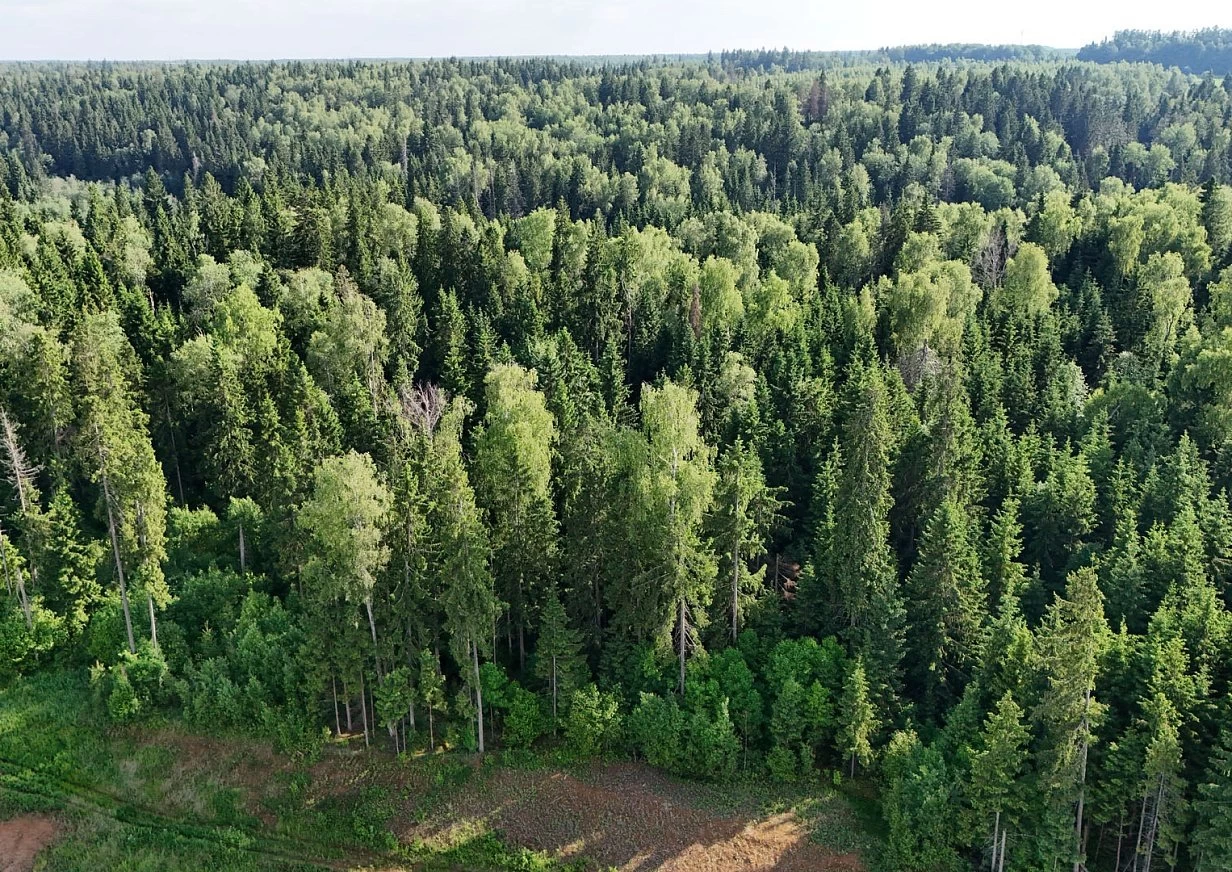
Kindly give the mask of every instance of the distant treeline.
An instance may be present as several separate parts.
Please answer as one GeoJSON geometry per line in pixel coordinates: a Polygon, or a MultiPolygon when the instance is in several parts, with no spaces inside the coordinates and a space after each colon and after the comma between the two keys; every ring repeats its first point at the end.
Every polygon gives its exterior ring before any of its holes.
{"type": "Polygon", "coordinates": [[[1208,28],[1203,30],[1170,32],[1127,30],[1118,32],[1110,39],[1084,46],[1078,53],[1078,59],[1106,63],[1123,61],[1156,63],[1166,66],[1175,66],[1192,73],[1212,72],[1217,75],[1225,75],[1232,72],[1232,30],[1220,28],[1208,28]]]}
{"type": "Polygon", "coordinates": [[[987,62],[1005,62],[1009,61],[1032,62],[1069,59],[1075,55],[1074,51],[1037,45],[988,45],[951,43],[891,47],[874,50],[850,51],[793,51],[786,49],[743,50],[723,52],[719,60],[726,69],[737,68],[767,72],[774,70],[791,72],[830,66],[875,63],[925,63],[952,60],[967,60],[987,62]]]}

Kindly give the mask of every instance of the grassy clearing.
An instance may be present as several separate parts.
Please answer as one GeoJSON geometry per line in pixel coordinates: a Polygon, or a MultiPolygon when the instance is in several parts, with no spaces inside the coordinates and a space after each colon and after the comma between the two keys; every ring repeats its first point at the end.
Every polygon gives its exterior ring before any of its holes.
{"type": "Polygon", "coordinates": [[[40,856],[40,870],[202,870],[396,869],[549,872],[614,868],[700,869],[733,852],[782,850],[796,858],[781,869],[813,868],[817,857],[838,857],[842,862],[815,868],[851,869],[876,849],[862,798],[845,787],[788,791],[756,783],[715,786],[682,781],[634,764],[570,766],[551,752],[492,755],[482,763],[460,754],[399,758],[332,743],[317,760],[296,760],[274,753],[269,744],[238,737],[201,737],[164,722],[111,730],[94,705],[86,677],[71,672],[49,672],[21,680],[0,691],[0,820],[24,813],[53,814],[60,826],[60,838],[40,856]],[[659,851],[647,856],[641,847],[649,841],[659,851]]]}

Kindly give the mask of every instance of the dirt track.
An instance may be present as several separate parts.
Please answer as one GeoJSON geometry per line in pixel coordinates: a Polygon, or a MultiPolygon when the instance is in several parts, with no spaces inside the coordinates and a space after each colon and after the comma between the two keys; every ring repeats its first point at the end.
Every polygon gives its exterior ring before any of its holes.
{"type": "Polygon", "coordinates": [[[36,855],[54,840],[58,831],[55,821],[46,817],[27,815],[0,822],[0,872],[27,872],[32,869],[36,855]]]}

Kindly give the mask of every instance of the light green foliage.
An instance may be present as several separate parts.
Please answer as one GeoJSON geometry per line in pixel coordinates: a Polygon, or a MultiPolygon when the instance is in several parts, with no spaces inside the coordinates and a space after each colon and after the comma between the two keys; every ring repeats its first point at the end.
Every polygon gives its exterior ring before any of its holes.
{"type": "Polygon", "coordinates": [[[1037,316],[1049,309],[1057,298],[1058,291],[1050,276],[1048,257],[1044,249],[1032,243],[1022,243],[1013,257],[1006,264],[1004,282],[994,297],[1004,306],[1012,311],[1031,317],[1037,316]]]}
{"type": "Polygon", "coordinates": [[[564,726],[564,735],[567,747],[575,755],[581,758],[604,754],[614,748],[621,734],[622,724],[617,700],[612,694],[599,691],[595,684],[589,684],[571,694],[564,726]]]}
{"type": "MultiPolygon", "coordinates": [[[[981,295],[980,289],[973,282],[969,268],[963,262],[938,260],[936,251],[928,254],[920,254],[921,262],[901,265],[895,279],[883,278],[877,288],[878,301],[886,312],[895,345],[901,358],[924,353],[931,349],[949,355],[957,351],[966,319],[973,313],[981,295]]],[[[908,253],[908,247],[922,234],[912,234],[900,256],[900,260],[908,253]]]]}
{"type": "Polygon", "coordinates": [[[669,382],[661,388],[643,387],[642,402],[643,437],[633,447],[637,490],[637,516],[630,518],[630,533],[639,550],[640,571],[632,581],[631,598],[618,609],[623,621],[636,630],[669,643],[674,633],[678,653],[681,691],[684,683],[684,664],[689,650],[696,646],[696,628],[704,622],[705,610],[713,591],[714,557],[701,536],[703,520],[711,505],[715,477],[710,464],[710,450],[700,436],[695,392],[669,382]]]}
{"type": "Polygon", "coordinates": [[[880,725],[871,700],[863,663],[857,659],[850,667],[844,680],[837,707],[838,730],[837,741],[839,749],[849,758],[853,775],[857,764],[867,766],[871,762],[873,754],[871,742],[880,725]]]}
{"type": "Polygon", "coordinates": [[[1184,274],[1185,265],[1180,256],[1171,251],[1163,255],[1153,253],[1138,273],[1139,292],[1144,298],[1150,325],[1145,338],[1146,349],[1155,357],[1170,360],[1179,337],[1192,318],[1192,294],[1189,283],[1184,274]]]}
{"type": "Polygon", "coordinates": [[[976,830],[982,838],[991,820],[993,855],[999,855],[1002,831],[1008,832],[1020,826],[1026,813],[1024,771],[1028,761],[1029,728],[1023,721],[1024,712],[1008,691],[998,701],[995,708],[985,719],[977,744],[971,755],[971,768],[967,794],[976,822],[976,830]]]}
{"type": "Polygon", "coordinates": [[[542,601],[555,558],[556,524],[549,486],[551,475],[551,452],[556,439],[556,426],[542,394],[535,389],[535,375],[514,364],[494,368],[485,379],[487,410],[482,431],[476,439],[477,498],[485,510],[491,535],[494,573],[502,597],[510,606],[509,618],[516,630],[520,655],[524,660],[525,635],[542,601]]]}
{"type": "Polygon", "coordinates": [[[379,478],[372,460],[367,456],[352,452],[346,455],[326,459],[316,469],[311,497],[298,509],[296,524],[310,542],[303,574],[313,596],[325,599],[341,599],[370,606],[377,579],[389,558],[389,548],[384,544],[383,533],[390,509],[391,496],[379,478]]]}
{"type": "Polygon", "coordinates": [[[502,736],[506,744],[514,748],[528,748],[540,736],[545,732],[547,723],[539,697],[515,684],[512,688],[502,736]]]}

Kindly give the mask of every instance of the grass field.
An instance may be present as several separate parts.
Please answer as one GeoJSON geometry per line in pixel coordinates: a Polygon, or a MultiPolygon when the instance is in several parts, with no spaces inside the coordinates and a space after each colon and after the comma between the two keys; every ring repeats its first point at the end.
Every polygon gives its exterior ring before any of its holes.
{"type": "MultiPolygon", "coordinates": [[[[294,759],[252,739],[193,735],[168,722],[109,730],[92,708],[86,676],[61,671],[24,679],[0,692],[0,821],[8,821],[8,839],[27,837],[21,845],[39,870],[227,870],[366,869],[481,870],[660,869],[687,872],[704,869],[861,870],[875,851],[875,813],[867,800],[817,786],[791,793],[750,783],[721,787],[684,783],[636,763],[576,766],[539,754],[399,758],[352,743],[329,743],[315,759],[294,759]]],[[[0,846],[7,833],[0,823],[0,846]]]]}

